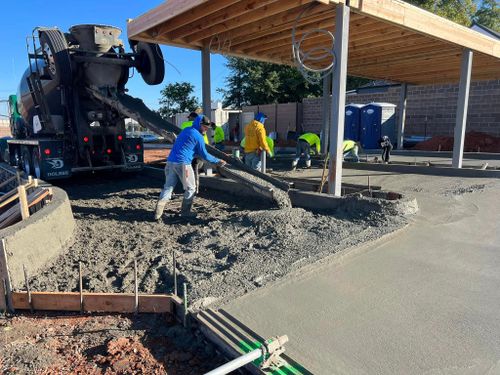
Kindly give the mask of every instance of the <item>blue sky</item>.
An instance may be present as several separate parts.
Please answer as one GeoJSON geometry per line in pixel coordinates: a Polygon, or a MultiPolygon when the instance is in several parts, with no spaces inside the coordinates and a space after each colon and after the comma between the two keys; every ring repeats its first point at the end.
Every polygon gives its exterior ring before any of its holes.
{"type": "MultiPolygon", "coordinates": [[[[4,0],[0,14],[0,99],[6,99],[8,95],[16,92],[20,77],[27,67],[26,38],[36,26],[57,26],[63,31],[67,31],[71,25],[85,23],[96,23],[112,25],[121,28],[122,32],[121,38],[129,52],[126,31],[126,19],[135,18],[163,2],[162,0],[44,0],[4,0]]],[[[186,81],[191,82],[195,87],[195,94],[201,101],[201,61],[200,52],[180,48],[161,46],[165,59],[179,70],[180,74],[166,63],[166,76],[164,82],[157,86],[148,86],[137,73],[128,83],[129,94],[143,99],[146,104],[152,108],[157,108],[161,88],[170,82],[186,81]]],[[[218,87],[223,87],[227,70],[224,66],[225,58],[219,55],[212,55],[211,65],[212,75],[212,99],[221,99],[221,95],[215,92],[218,87]]]]}

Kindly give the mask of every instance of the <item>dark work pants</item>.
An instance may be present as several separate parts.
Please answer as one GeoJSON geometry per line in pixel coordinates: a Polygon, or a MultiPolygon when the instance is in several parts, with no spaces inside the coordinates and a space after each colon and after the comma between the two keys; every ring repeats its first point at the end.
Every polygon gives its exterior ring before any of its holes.
{"type": "Polygon", "coordinates": [[[385,162],[389,162],[390,156],[390,152],[392,151],[393,147],[392,145],[390,145],[382,147],[382,161],[385,162]]]}

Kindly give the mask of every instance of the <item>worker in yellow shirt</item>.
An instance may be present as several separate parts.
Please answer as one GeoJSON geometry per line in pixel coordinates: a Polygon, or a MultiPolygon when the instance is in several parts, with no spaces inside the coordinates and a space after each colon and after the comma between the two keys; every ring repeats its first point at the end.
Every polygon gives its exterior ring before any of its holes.
{"type": "Polygon", "coordinates": [[[211,126],[214,131],[214,143],[216,148],[222,151],[223,151],[224,147],[225,135],[224,131],[221,126],[218,126],[213,122],[212,121],[211,126]]]}
{"type": "Polygon", "coordinates": [[[255,117],[256,118],[245,127],[245,144],[244,148],[245,158],[245,164],[256,170],[260,170],[261,166],[261,161],[260,156],[261,152],[266,152],[271,156],[271,151],[266,140],[266,131],[264,125],[267,116],[259,111],[255,117]]]}
{"type": "MultiPolygon", "coordinates": [[[[270,157],[274,157],[274,140],[268,136],[266,136],[266,141],[268,146],[270,150],[270,154],[269,155],[270,157]]],[[[240,143],[240,147],[243,149],[245,148],[246,140],[244,137],[240,143]]]]}
{"type": "MultiPolygon", "coordinates": [[[[193,125],[193,121],[198,117],[198,114],[195,112],[191,112],[188,116],[188,121],[186,121],[182,123],[180,128],[182,130],[193,125]]],[[[204,136],[203,137],[205,142],[205,144],[209,144],[208,137],[206,133],[202,135],[204,136]]]]}
{"type": "Polygon", "coordinates": [[[311,159],[310,155],[313,150],[318,156],[320,153],[320,145],[321,143],[320,138],[317,134],[313,133],[305,133],[300,136],[297,143],[296,150],[296,156],[292,164],[292,168],[296,168],[300,159],[301,155],[303,154],[306,160],[306,167],[309,168],[311,167],[311,159]]]}
{"type": "Polygon", "coordinates": [[[359,158],[358,154],[359,148],[359,143],[351,140],[344,140],[343,143],[343,154],[344,160],[349,161],[359,162],[359,158]]]}

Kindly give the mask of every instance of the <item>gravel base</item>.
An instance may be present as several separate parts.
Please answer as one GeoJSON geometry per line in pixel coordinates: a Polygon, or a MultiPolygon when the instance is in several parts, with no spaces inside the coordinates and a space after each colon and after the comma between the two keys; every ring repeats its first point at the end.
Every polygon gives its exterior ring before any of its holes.
{"type": "Polygon", "coordinates": [[[84,272],[83,283],[85,291],[108,292],[133,292],[133,259],[138,258],[139,292],[155,293],[173,292],[172,257],[176,252],[179,273],[178,284],[188,283],[190,305],[195,309],[210,305],[214,307],[256,288],[279,279],[303,266],[355,245],[378,238],[405,225],[407,221],[403,216],[385,214],[379,211],[355,212],[349,207],[342,207],[335,216],[317,214],[298,208],[271,209],[269,204],[246,198],[238,199],[224,193],[202,190],[194,205],[198,212],[198,218],[190,221],[183,220],[178,215],[182,196],[178,195],[167,205],[161,224],[153,221],[153,211],[160,188],[159,183],[140,176],[122,176],[114,180],[108,177],[89,177],[65,182],[60,186],[68,192],[77,223],[76,243],[30,280],[32,288],[38,291],[78,291],[78,262],[82,261],[84,272]]]}

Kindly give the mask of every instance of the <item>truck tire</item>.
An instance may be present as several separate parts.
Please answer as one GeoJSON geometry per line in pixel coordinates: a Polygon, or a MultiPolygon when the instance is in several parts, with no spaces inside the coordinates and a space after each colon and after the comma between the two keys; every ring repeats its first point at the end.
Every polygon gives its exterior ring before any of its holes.
{"type": "Polygon", "coordinates": [[[44,29],[39,31],[39,35],[40,43],[44,57],[46,61],[48,72],[53,80],[59,80],[59,83],[65,85],[71,83],[72,74],[71,67],[71,61],[66,40],[64,35],[59,29],[44,29]]]}
{"type": "Polygon", "coordinates": [[[39,147],[35,147],[33,150],[32,154],[33,166],[33,173],[36,179],[42,179],[42,166],[39,147]]]}
{"type": "Polygon", "coordinates": [[[138,55],[138,64],[137,69],[147,84],[152,85],[160,84],[163,80],[165,75],[165,69],[163,55],[159,45],[151,43],[137,42],[136,51],[138,55]]]}
{"type": "Polygon", "coordinates": [[[22,168],[26,175],[26,176],[33,175],[33,167],[32,156],[29,148],[27,147],[23,147],[22,152],[22,168]]]}
{"type": "Polygon", "coordinates": [[[23,168],[22,167],[22,157],[20,147],[16,146],[15,149],[11,159],[11,165],[19,169],[23,168]]]}

